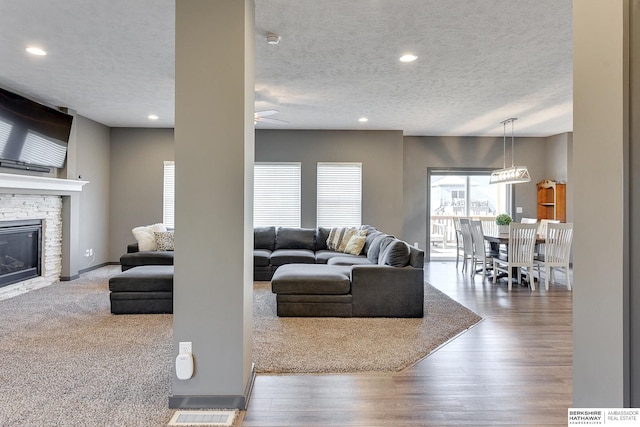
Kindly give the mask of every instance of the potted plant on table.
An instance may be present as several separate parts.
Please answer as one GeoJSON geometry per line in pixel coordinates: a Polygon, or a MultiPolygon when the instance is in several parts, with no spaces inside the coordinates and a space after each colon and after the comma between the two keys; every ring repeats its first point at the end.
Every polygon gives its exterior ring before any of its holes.
{"type": "Polygon", "coordinates": [[[498,227],[498,232],[501,234],[508,234],[509,232],[509,224],[513,221],[510,215],[509,215],[505,213],[498,215],[496,218],[496,223],[498,227]]]}

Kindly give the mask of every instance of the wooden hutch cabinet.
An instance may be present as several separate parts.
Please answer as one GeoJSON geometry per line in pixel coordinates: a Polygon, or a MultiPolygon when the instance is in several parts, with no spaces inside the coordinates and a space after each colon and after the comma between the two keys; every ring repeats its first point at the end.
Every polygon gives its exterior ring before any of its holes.
{"type": "Polygon", "coordinates": [[[566,184],[562,184],[549,180],[543,180],[537,184],[537,216],[538,220],[545,219],[558,220],[562,222],[566,222],[566,184]]]}

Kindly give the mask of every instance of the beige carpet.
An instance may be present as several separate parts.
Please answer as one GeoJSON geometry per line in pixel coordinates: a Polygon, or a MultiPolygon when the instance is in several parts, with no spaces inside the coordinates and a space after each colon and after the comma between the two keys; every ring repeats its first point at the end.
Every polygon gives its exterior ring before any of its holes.
{"type": "Polygon", "coordinates": [[[79,280],[58,283],[0,302],[0,419],[0,426],[166,426],[173,412],[168,407],[172,369],[172,314],[114,316],[109,313],[108,277],[119,272],[119,266],[108,266],[83,275],[79,280]]]}
{"type": "MultiPolygon", "coordinates": [[[[174,411],[167,408],[173,371],[172,338],[172,315],[110,315],[108,278],[119,272],[119,266],[108,266],[83,275],[78,280],[59,283],[5,300],[0,301],[0,401],[0,426],[162,426],[167,424],[174,411]]],[[[481,319],[427,284],[427,316],[423,319],[280,319],[275,316],[274,296],[263,283],[256,283],[254,361],[261,372],[349,372],[399,369],[412,363],[439,345],[481,319]]]]}
{"type": "Polygon", "coordinates": [[[430,285],[425,283],[425,317],[417,319],[381,318],[277,318],[276,313],[275,295],[270,291],[270,282],[255,282],[254,287],[254,342],[253,357],[257,372],[268,373],[332,373],[386,371],[399,371],[412,365],[454,337],[480,321],[481,317],[464,307],[430,285]]]}

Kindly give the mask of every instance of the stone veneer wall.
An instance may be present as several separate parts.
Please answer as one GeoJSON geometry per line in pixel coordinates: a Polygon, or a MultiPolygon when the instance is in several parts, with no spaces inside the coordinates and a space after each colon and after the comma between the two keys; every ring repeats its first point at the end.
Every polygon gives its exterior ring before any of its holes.
{"type": "Polygon", "coordinates": [[[22,195],[0,194],[0,221],[34,219],[43,219],[42,230],[42,262],[41,277],[33,278],[18,283],[0,288],[4,292],[13,290],[19,293],[49,285],[59,280],[62,267],[62,197],[53,195],[22,195]]]}

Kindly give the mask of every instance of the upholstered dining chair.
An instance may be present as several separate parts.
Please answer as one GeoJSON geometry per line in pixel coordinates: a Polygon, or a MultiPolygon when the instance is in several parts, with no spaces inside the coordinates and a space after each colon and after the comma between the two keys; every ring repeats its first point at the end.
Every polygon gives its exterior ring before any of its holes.
{"type": "Polygon", "coordinates": [[[493,283],[497,283],[497,276],[499,272],[506,273],[508,280],[508,290],[512,290],[512,274],[514,268],[517,268],[517,278],[519,285],[521,282],[521,274],[520,270],[526,269],[528,280],[532,290],[535,290],[535,285],[533,273],[534,267],[534,249],[536,240],[537,224],[510,223],[509,232],[509,241],[506,259],[501,255],[493,257],[493,283]]]}
{"type": "Polygon", "coordinates": [[[569,272],[570,253],[572,243],[573,223],[549,223],[546,230],[545,247],[544,254],[534,261],[535,265],[538,270],[538,278],[541,279],[540,274],[541,267],[545,269],[545,289],[549,290],[549,281],[554,281],[554,269],[563,268],[566,279],[566,285],[568,290],[572,290],[569,272]]]}
{"type": "Polygon", "coordinates": [[[473,264],[473,240],[471,232],[470,220],[467,218],[460,218],[461,232],[462,236],[463,248],[463,264],[462,271],[464,272],[468,267],[469,263],[473,264]]]}

